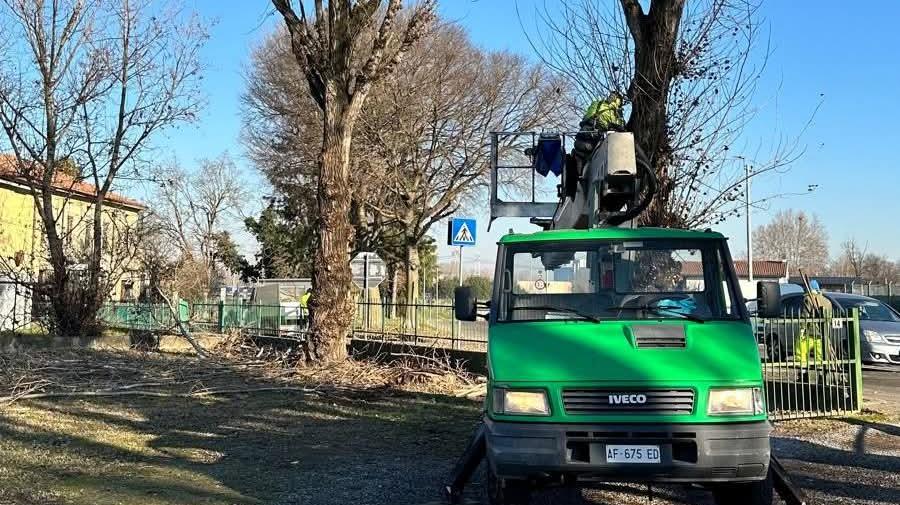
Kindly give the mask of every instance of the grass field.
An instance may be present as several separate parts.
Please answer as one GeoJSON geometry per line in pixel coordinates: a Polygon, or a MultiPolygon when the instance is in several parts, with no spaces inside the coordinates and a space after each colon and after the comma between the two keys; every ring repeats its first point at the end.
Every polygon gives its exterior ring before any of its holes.
{"type": "MultiPolygon", "coordinates": [[[[439,490],[478,419],[481,404],[449,395],[405,390],[367,380],[364,387],[330,387],[330,369],[311,375],[200,361],[192,357],[101,351],[45,351],[40,360],[24,364],[22,355],[0,354],[0,397],[26,388],[20,372],[26,370],[30,381],[44,380],[52,391],[108,390],[115,383],[122,396],[32,398],[0,405],[0,505],[107,505],[120,504],[187,505],[191,504],[434,505],[440,502],[439,490]],[[197,394],[222,389],[258,389],[253,393],[197,394]],[[299,391],[263,391],[259,388],[291,386],[299,391]],[[166,397],[130,395],[137,390],[170,395],[166,397]]],[[[869,414],[845,420],[795,421],[779,424],[772,448],[817,503],[900,503],[900,429],[895,415],[869,414]]],[[[612,483],[571,495],[541,494],[534,503],[561,505],[628,505],[647,504],[646,486],[612,483]]],[[[710,505],[709,492],[677,486],[659,486],[653,503],[710,505]]],[[[469,504],[478,502],[478,475],[467,496],[469,504]]]]}
{"type": "Polygon", "coordinates": [[[0,504],[156,504],[345,503],[401,503],[424,476],[438,483],[446,473],[477,418],[478,404],[449,397],[392,391],[344,396],[303,394],[290,392],[267,392],[207,398],[153,398],[132,396],[73,399],[24,400],[0,409],[0,504]],[[393,481],[392,487],[376,486],[377,501],[370,501],[372,483],[393,481]]]}
{"type": "MultiPolygon", "coordinates": [[[[290,394],[263,393],[250,396],[208,400],[129,399],[125,401],[99,402],[74,401],[20,405],[4,411],[0,435],[0,501],[21,504],[121,504],[360,503],[372,478],[380,480],[400,470],[409,475],[409,462],[424,450],[432,457],[443,454],[434,470],[445,474],[469,428],[448,420],[476,418],[474,406],[449,404],[415,396],[366,402],[317,401],[290,394]],[[456,411],[460,416],[448,416],[448,411],[456,411]],[[343,493],[350,502],[337,499],[343,493]]],[[[413,480],[400,481],[383,495],[393,504],[408,493],[413,480]]]]}

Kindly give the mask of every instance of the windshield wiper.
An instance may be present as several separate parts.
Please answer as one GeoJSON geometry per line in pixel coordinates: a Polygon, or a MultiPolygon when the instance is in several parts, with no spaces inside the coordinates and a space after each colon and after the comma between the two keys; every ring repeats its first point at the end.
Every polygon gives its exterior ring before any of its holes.
{"type": "Polygon", "coordinates": [[[606,310],[619,310],[646,311],[650,311],[658,314],[662,313],[674,315],[680,318],[700,323],[705,323],[707,319],[693,314],[687,313],[679,312],[676,307],[666,307],[650,304],[649,305],[627,306],[617,306],[611,307],[606,310]]]}
{"type": "Polygon", "coordinates": [[[563,312],[575,315],[582,319],[596,323],[600,323],[602,321],[595,316],[581,312],[575,309],[564,307],[552,306],[546,305],[548,306],[522,306],[512,307],[508,310],[514,311],[515,310],[535,310],[554,311],[563,312]]]}

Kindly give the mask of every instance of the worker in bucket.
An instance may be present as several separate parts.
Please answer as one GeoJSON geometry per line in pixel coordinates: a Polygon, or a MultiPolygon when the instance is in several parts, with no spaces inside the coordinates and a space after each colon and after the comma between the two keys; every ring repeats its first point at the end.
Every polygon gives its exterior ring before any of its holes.
{"type": "Polygon", "coordinates": [[[617,92],[613,91],[605,99],[593,101],[586,111],[581,125],[585,127],[585,123],[592,123],[593,129],[600,131],[619,131],[623,130],[625,125],[623,111],[624,102],[622,96],[617,92]]]}
{"type": "Polygon", "coordinates": [[[809,290],[805,293],[799,316],[805,320],[800,326],[800,335],[795,347],[795,361],[799,361],[804,367],[808,366],[811,353],[815,363],[821,362],[823,355],[823,341],[827,333],[833,313],[833,307],[830,301],[821,292],[817,280],[811,280],[809,284],[809,290]]]}
{"type": "Polygon", "coordinates": [[[619,93],[614,91],[609,94],[605,99],[593,101],[587,109],[582,120],[579,125],[580,131],[576,134],[572,153],[580,159],[582,163],[586,163],[594,149],[604,137],[606,131],[623,131],[625,127],[623,112],[624,99],[619,93]]]}

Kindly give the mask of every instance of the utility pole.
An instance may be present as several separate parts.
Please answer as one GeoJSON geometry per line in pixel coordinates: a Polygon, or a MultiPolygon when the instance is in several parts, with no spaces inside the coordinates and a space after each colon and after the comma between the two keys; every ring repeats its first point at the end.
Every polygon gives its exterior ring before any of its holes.
{"type": "Polygon", "coordinates": [[[750,183],[751,173],[749,164],[745,164],[745,202],[746,224],[747,256],[748,279],[751,284],[754,280],[753,267],[752,242],[751,214],[750,207],[750,194],[751,190],[750,183]]]}

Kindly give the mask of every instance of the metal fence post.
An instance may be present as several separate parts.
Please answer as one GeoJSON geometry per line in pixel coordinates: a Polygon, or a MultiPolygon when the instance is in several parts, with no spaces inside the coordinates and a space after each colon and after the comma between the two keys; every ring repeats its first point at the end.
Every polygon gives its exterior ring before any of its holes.
{"type": "Polygon", "coordinates": [[[220,299],[217,304],[217,323],[218,333],[223,333],[224,329],[224,319],[225,314],[224,309],[224,301],[220,299]]]}
{"type": "Polygon", "coordinates": [[[853,344],[854,353],[853,384],[855,386],[853,390],[855,394],[855,400],[852,405],[854,411],[862,411],[863,401],[862,356],[860,344],[859,311],[855,306],[852,310],[852,317],[853,333],[851,337],[853,344]]]}
{"type": "Polygon", "coordinates": [[[451,305],[451,349],[456,350],[458,345],[457,342],[457,332],[459,328],[459,321],[455,320],[455,296],[451,305]]]}

